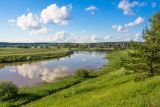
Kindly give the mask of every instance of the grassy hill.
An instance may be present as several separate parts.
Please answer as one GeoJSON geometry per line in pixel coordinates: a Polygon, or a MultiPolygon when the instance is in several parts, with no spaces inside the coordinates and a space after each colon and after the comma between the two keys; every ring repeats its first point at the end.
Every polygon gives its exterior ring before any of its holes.
{"type": "Polygon", "coordinates": [[[107,57],[110,61],[110,63],[98,71],[90,74],[93,78],[87,79],[88,80],[83,80],[76,78],[73,76],[65,78],[52,84],[44,84],[40,86],[36,86],[31,88],[25,88],[20,90],[20,93],[29,93],[32,95],[42,96],[38,98],[33,100],[29,100],[26,98],[21,99],[17,99],[15,102],[11,101],[0,103],[0,106],[8,106],[12,104],[14,107],[17,103],[17,106],[32,107],[160,107],[160,76],[148,77],[143,73],[133,73],[125,70],[121,67],[120,62],[121,62],[120,57],[127,57],[127,52],[125,51],[121,51],[119,52],[115,52],[111,54],[107,55],[107,57]],[[27,102],[23,101],[25,100],[24,99],[29,101],[27,102]],[[22,103],[20,102],[22,101],[26,103],[22,103]]]}
{"type": "Polygon", "coordinates": [[[107,73],[103,75],[83,82],[77,85],[71,87],[67,89],[62,90],[58,92],[45,97],[41,99],[26,105],[23,106],[27,107],[58,107],[159,107],[160,105],[160,76],[156,76],[144,79],[144,80],[137,82],[133,80],[140,74],[130,73],[129,72],[124,70],[120,65],[120,57],[124,57],[126,56],[126,52],[117,52],[119,53],[114,53],[110,55],[108,55],[108,57],[111,61],[109,65],[103,68],[101,72],[105,72],[107,73]]]}

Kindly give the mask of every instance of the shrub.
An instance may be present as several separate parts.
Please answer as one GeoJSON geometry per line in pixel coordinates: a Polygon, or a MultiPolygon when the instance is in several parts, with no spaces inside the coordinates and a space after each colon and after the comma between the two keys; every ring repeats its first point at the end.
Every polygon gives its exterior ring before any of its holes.
{"type": "Polygon", "coordinates": [[[3,101],[11,99],[15,97],[16,97],[18,90],[17,86],[15,85],[10,81],[0,81],[0,101],[3,101]]]}
{"type": "Polygon", "coordinates": [[[82,69],[78,69],[76,72],[76,76],[80,77],[81,78],[89,78],[89,74],[88,70],[81,68],[82,69]]]}
{"type": "Polygon", "coordinates": [[[140,82],[145,80],[148,79],[149,76],[145,74],[141,74],[136,76],[135,75],[134,81],[136,82],[140,82]]]}

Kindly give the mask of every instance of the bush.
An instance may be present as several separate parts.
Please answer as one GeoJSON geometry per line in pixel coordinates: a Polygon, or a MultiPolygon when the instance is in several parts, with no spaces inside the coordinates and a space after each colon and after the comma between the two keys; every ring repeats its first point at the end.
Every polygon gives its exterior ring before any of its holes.
{"type": "Polygon", "coordinates": [[[81,68],[82,69],[78,69],[76,72],[76,76],[80,77],[81,78],[89,78],[89,74],[88,70],[81,68]]]}
{"type": "Polygon", "coordinates": [[[136,82],[140,82],[145,80],[149,78],[149,76],[145,74],[141,74],[136,76],[135,75],[134,81],[136,82]]]}
{"type": "Polygon", "coordinates": [[[16,85],[15,85],[10,81],[0,81],[0,101],[3,101],[11,99],[16,97],[17,93],[18,93],[18,89],[16,85]]]}

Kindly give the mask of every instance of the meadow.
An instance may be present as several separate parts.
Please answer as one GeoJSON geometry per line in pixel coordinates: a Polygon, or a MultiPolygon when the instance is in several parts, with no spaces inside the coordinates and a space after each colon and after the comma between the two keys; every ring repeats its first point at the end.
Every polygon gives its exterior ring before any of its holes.
{"type": "Polygon", "coordinates": [[[30,61],[40,60],[47,59],[58,58],[62,57],[67,56],[73,53],[73,52],[65,48],[64,50],[64,48],[60,49],[56,48],[0,48],[0,63],[8,63],[15,62],[30,61]]]}
{"type": "Polygon", "coordinates": [[[95,72],[90,72],[90,78],[86,79],[82,79],[75,76],[74,75],[60,79],[50,84],[45,83],[37,86],[20,88],[19,92],[19,96],[15,99],[4,102],[0,102],[0,107],[20,106],[35,107],[159,107],[160,95],[160,76],[147,77],[146,73],[134,73],[130,71],[125,70],[121,65],[121,57],[127,57],[127,51],[118,51],[116,52],[112,52],[111,54],[107,54],[106,57],[110,61],[109,64],[103,67],[95,72]]]}

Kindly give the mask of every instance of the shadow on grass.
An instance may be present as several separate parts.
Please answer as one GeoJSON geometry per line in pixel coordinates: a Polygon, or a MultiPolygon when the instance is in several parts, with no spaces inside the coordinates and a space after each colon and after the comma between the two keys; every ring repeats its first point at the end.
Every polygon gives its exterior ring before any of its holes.
{"type": "Polygon", "coordinates": [[[46,94],[44,95],[40,95],[29,93],[22,93],[18,94],[18,95],[13,101],[13,99],[6,102],[11,102],[12,103],[10,107],[20,107],[21,106],[29,103],[40,99],[46,96],[53,94],[57,92],[68,88],[75,85],[79,84],[81,81],[77,81],[75,82],[71,82],[71,83],[57,89],[48,90],[46,94]]]}
{"type": "Polygon", "coordinates": [[[31,100],[32,101],[40,98],[43,97],[35,94],[22,93],[18,95],[20,96],[17,97],[17,100],[31,100]]]}
{"type": "Polygon", "coordinates": [[[142,73],[144,74],[140,74],[136,76],[135,75],[134,81],[137,82],[141,82],[149,79],[150,78],[154,77],[155,76],[160,75],[158,74],[148,74],[144,73],[146,74],[142,73]]]}
{"type": "Polygon", "coordinates": [[[98,77],[98,75],[91,75],[87,78],[90,79],[98,77]]]}

